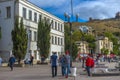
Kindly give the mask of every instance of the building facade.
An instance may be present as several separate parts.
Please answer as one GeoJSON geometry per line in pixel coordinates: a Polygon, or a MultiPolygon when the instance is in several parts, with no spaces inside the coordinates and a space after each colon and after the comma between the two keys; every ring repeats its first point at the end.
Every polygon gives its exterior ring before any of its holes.
{"type": "Polygon", "coordinates": [[[101,48],[102,50],[103,48],[106,49],[108,49],[110,55],[111,50],[112,52],[113,50],[113,42],[112,42],[107,38],[109,37],[100,36],[99,38],[98,36],[96,43],[95,41],[96,45],[95,53],[97,53],[101,54],[102,52],[101,48]]]}
{"type": "Polygon", "coordinates": [[[0,56],[2,56],[6,61],[10,55],[11,53],[12,55],[12,46],[13,48],[12,41],[11,32],[14,28],[15,17],[18,16],[19,18],[23,18],[23,23],[26,29],[27,29],[28,37],[28,47],[26,55],[26,58],[29,58],[30,54],[32,54],[36,60],[39,60],[40,58],[37,46],[37,33],[38,23],[39,19],[49,20],[49,22],[53,22],[51,26],[50,37],[51,35],[50,44],[50,55],[54,52],[55,52],[59,55],[62,55],[60,54],[64,53],[64,21],[53,15],[43,10],[37,6],[33,4],[26,0],[0,0],[0,25],[2,33],[2,37],[0,41],[0,56]]]}
{"type": "Polygon", "coordinates": [[[78,53],[81,54],[86,53],[86,54],[90,53],[88,43],[85,41],[77,41],[75,42],[78,47],[78,53]]]}
{"type": "Polygon", "coordinates": [[[83,32],[84,33],[94,35],[94,32],[93,34],[94,30],[92,27],[88,26],[84,26],[86,25],[82,26],[79,26],[79,30],[83,32]]]}

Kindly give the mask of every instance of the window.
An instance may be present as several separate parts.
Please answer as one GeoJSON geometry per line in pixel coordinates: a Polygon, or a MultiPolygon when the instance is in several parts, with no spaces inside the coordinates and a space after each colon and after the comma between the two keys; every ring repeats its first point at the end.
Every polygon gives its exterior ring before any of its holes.
{"type": "Polygon", "coordinates": [[[62,24],[61,25],[61,31],[63,31],[62,24]]]}
{"type": "Polygon", "coordinates": [[[23,18],[27,19],[26,18],[26,8],[23,8],[23,18]]]}
{"type": "Polygon", "coordinates": [[[61,37],[61,45],[63,45],[63,39],[61,37]]]}
{"type": "Polygon", "coordinates": [[[32,20],[32,12],[33,11],[29,10],[29,20],[32,20]]]}
{"type": "Polygon", "coordinates": [[[30,29],[28,34],[29,36],[28,37],[29,39],[28,40],[32,41],[32,31],[30,29]]]}
{"type": "Polygon", "coordinates": [[[54,44],[54,36],[52,36],[52,44],[54,44]]]}
{"type": "Polygon", "coordinates": [[[58,36],[58,46],[60,43],[60,38],[58,36]]]}
{"type": "Polygon", "coordinates": [[[44,17],[45,22],[46,21],[46,17],[44,17]]]}
{"type": "Polygon", "coordinates": [[[50,25],[50,19],[48,18],[47,20],[50,25]]]}
{"type": "Polygon", "coordinates": [[[6,16],[7,18],[11,18],[11,7],[6,7],[6,16]]]}
{"type": "Polygon", "coordinates": [[[34,13],[34,21],[37,22],[37,13],[34,13]]]}
{"type": "Polygon", "coordinates": [[[57,30],[57,22],[55,22],[55,30],[57,30]]]}
{"type": "Polygon", "coordinates": [[[58,31],[60,31],[60,24],[58,22],[58,31]]]}
{"type": "Polygon", "coordinates": [[[54,21],[52,19],[52,29],[54,29],[54,21]]]}
{"type": "Polygon", "coordinates": [[[55,44],[57,44],[57,37],[55,37],[55,44]]]}
{"type": "Polygon", "coordinates": [[[39,16],[39,20],[41,20],[42,19],[42,15],[40,14],[39,16]]]}
{"type": "Polygon", "coordinates": [[[34,31],[34,41],[37,41],[37,32],[34,31]]]}

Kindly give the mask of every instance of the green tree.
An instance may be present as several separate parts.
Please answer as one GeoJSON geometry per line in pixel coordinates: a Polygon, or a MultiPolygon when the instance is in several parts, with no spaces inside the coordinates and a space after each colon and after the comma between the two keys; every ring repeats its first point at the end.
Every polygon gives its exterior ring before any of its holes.
{"type": "Polygon", "coordinates": [[[114,36],[111,32],[105,32],[104,35],[110,39],[111,41],[114,36]]]}
{"type": "Polygon", "coordinates": [[[109,38],[108,39],[112,41],[113,42],[113,46],[114,45],[118,44],[118,40],[113,34],[109,32],[105,32],[105,36],[109,38]]]}
{"type": "Polygon", "coordinates": [[[45,20],[41,19],[40,21],[39,19],[38,28],[38,32],[37,30],[38,34],[38,37],[37,35],[38,40],[37,43],[37,47],[40,49],[39,52],[42,57],[43,55],[45,59],[48,58],[49,54],[49,52],[50,48],[49,50],[50,46],[50,30],[51,22],[50,24],[48,20],[45,20]]]}
{"type": "Polygon", "coordinates": [[[109,52],[109,50],[104,48],[101,49],[102,54],[106,54],[106,56],[109,52]]]}
{"type": "Polygon", "coordinates": [[[78,53],[78,49],[76,44],[74,42],[72,45],[72,59],[75,60],[78,54],[76,53],[78,53]]]}
{"type": "MultiPolygon", "coordinates": [[[[120,44],[118,44],[118,38],[115,37],[116,35],[116,33],[114,33],[115,35],[113,35],[113,34],[109,32],[105,32],[105,36],[109,38],[113,43],[113,53],[118,55],[120,51],[119,50],[120,44]]],[[[117,33],[118,35],[120,34],[118,33],[117,33]]]]}
{"type": "Polygon", "coordinates": [[[106,56],[109,52],[109,50],[107,48],[104,52],[105,55],[106,53],[106,56]]]}
{"type": "Polygon", "coordinates": [[[68,51],[66,50],[70,51],[70,47],[72,43],[72,51],[71,49],[72,53],[70,54],[73,60],[75,60],[75,59],[77,56],[78,49],[76,44],[75,43],[76,40],[80,40],[81,34],[80,36],[80,31],[77,31],[73,32],[73,35],[71,35],[72,37],[72,39],[70,39],[70,27],[71,26],[65,25],[65,51],[68,51]],[[70,40],[71,40],[71,41],[70,42],[70,40]]]}
{"type": "Polygon", "coordinates": [[[95,41],[95,37],[94,36],[89,34],[85,34],[84,36],[85,42],[86,40],[89,44],[89,48],[93,48],[91,49],[94,50],[96,46],[95,41]]]}
{"type": "Polygon", "coordinates": [[[77,30],[73,32],[72,39],[75,41],[80,41],[82,36],[82,33],[78,30],[77,30]]]}
{"type": "Polygon", "coordinates": [[[19,26],[19,21],[18,17],[16,17],[15,24],[14,28],[11,33],[12,37],[13,45],[13,53],[18,60],[19,65],[22,58],[23,59],[24,59],[27,49],[27,44],[28,40],[26,30],[24,27],[23,23],[23,19],[21,19],[20,24],[19,26]]]}
{"type": "Polygon", "coordinates": [[[88,34],[87,33],[84,37],[87,42],[92,43],[90,42],[95,42],[95,37],[92,35],[88,34]]]}
{"type": "Polygon", "coordinates": [[[64,29],[65,27],[65,51],[67,50],[71,51],[69,50],[70,48],[70,27],[67,25],[65,25],[64,29]]]}

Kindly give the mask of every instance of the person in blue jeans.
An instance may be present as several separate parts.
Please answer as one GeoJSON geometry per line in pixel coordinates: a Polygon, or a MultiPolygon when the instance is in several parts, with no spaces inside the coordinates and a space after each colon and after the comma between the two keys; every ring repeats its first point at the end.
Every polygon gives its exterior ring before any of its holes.
{"type": "Polygon", "coordinates": [[[57,58],[58,58],[56,54],[56,53],[55,51],[51,57],[51,61],[52,73],[52,77],[58,76],[57,75],[57,58]]]}
{"type": "Polygon", "coordinates": [[[66,61],[65,68],[65,77],[68,78],[68,74],[70,74],[71,73],[70,68],[70,55],[67,53],[65,56],[66,61]]]}
{"type": "Polygon", "coordinates": [[[65,70],[66,60],[65,55],[62,55],[60,59],[61,67],[62,76],[65,76],[65,70]]]}

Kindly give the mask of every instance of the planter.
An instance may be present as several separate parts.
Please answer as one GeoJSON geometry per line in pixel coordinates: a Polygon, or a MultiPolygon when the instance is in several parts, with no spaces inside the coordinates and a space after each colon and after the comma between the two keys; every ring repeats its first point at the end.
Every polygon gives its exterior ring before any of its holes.
{"type": "Polygon", "coordinates": [[[43,63],[41,63],[39,64],[48,65],[48,63],[46,62],[43,63]]]}
{"type": "Polygon", "coordinates": [[[76,74],[77,68],[75,67],[71,67],[71,76],[74,76],[75,78],[76,74]]]}
{"type": "Polygon", "coordinates": [[[25,67],[25,64],[14,64],[14,67],[25,67]]]}
{"type": "Polygon", "coordinates": [[[14,67],[25,67],[24,61],[20,61],[20,63],[19,65],[17,61],[14,65],[14,67]]]}

